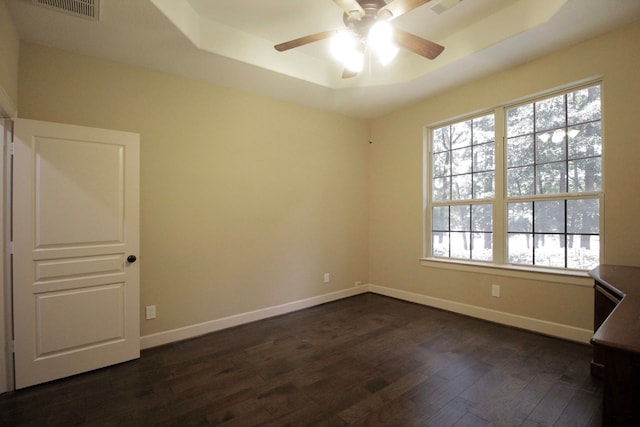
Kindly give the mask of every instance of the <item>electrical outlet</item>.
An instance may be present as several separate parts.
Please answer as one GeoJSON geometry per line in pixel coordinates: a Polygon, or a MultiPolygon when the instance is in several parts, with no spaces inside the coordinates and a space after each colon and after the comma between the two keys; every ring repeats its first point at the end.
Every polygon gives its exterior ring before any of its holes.
{"type": "Polygon", "coordinates": [[[145,318],[148,320],[155,319],[156,317],[156,306],[154,305],[149,305],[151,306],[146,306],[145,311],[145,318]]]}
{"type": "Polygon", "coordinates": [[[330,273],[324,273],[324,277],[323,280],[325,284],[326,284],[330,283],[330,279],[331,277],[330,273]]]}
{"type": "Polygon", "coordinates": [[[493,284],[491,288],[491,293],[493,297],[500,297],[500,285],[494,284],[493,284]]]}

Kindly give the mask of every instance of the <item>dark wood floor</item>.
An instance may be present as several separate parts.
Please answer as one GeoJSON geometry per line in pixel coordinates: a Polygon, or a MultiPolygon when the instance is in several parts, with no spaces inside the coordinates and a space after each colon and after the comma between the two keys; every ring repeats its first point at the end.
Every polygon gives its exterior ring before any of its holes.
{"type": "Polygon", "coordinates": [[[600,426],[602,383],[589,375],[590,347],[546,337],[372,294],[366,294],[143,352],[139,360],[0,396],[0,426],[38,425],[207,425],[340,426],[344,425],[443,426],[600,426]]]}

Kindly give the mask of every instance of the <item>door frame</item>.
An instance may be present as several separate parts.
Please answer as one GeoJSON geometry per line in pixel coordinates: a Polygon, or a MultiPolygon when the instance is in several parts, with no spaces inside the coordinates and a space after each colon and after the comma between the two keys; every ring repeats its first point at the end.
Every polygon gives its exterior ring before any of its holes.
{"type": "Polygon", "coordinates": [[[2,145],[0,151],[0,284],[0,394],[15,389],[13,365],[12,337],[12,309],[10,263],[9,237],[10,233],[10,202],[11,189],[10,185],[11,157],[8,153],[9,143],[12,139],[12,119],[17,117],[17,107],[0,84],[0,141],[2,145]]]}
{"type": "Polygon", "coordinates": [[[9,202],[11,193],[9,173],[11,165],[11,157],[8,152],[12,136],[12,121],[4,118],[0,108],[0,131],[2,135],[2,158],[0,162],[0,239],[0,278],[2,285],[0,292],[0,367],[1,371],[0,380],[0,393],[15,390],[13,365],[12,336],[11,297],[10,254],[9,221],[10,217],[7,213],[7,209],[11,207],[9,202]]]}

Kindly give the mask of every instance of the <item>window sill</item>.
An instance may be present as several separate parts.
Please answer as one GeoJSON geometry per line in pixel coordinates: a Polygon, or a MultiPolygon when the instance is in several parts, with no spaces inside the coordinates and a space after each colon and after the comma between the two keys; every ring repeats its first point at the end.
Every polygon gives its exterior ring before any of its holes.
{"type": "Polygon", "coordinates": [[[548,269],[542,268],[531,268],[523,266],[484,263],[480,262],[472,262],[435,258],[421,258],[420,262],[421,266],[441,269],[508,277],[558,283],[586,287],[593,287],[593,280],[586,271],[548,269]]]}

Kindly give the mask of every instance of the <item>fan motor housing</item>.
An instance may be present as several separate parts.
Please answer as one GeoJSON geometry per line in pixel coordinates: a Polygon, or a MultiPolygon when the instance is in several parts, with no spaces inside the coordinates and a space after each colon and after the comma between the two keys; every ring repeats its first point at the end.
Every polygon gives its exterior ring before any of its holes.
{"type": "Polygon", "coordinates": [[[359,18],[358,15],[345,13],[343,15],[343,21],[346,27],[351,29],[361,35],[367,31],[376,21],[378,18],[378,11],[386,5],[385,0],[362,0],[358,2],[365,12],[365,15],[359,18]]]}

